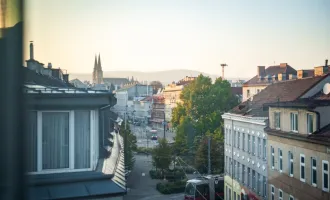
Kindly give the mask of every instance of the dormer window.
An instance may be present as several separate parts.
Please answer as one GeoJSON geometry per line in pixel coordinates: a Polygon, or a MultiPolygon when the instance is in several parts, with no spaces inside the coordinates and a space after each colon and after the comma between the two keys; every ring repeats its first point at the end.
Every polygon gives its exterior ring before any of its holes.
{"type": "Polygon", "coordinates": [[[310,134],[314,132],[314,127],[313,118],[313,114],[308,113],[307,116],[307,133],[310,134]]]}
{"type": "Polygon", "coordinates": [[[296,113],[290,113],[291,130],[293,132],[298,132],[298,114],[296,113]]]}
{"type": "Polygon", "coordinates": [[[280,123],[280,112],[275,112],[274,115],[274,125],[275,129],[280,129],[281,128],[280,123]]]}

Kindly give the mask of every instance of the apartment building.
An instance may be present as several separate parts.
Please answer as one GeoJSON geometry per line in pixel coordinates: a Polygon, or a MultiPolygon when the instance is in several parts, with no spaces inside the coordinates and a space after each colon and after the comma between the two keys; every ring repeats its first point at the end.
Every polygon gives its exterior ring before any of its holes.
{"type": "Polygon", "coordinates": [[[245,101],[250,98],[257,94],[262,90],[266,88],[268,85],[279,82],[291,79],[296,79],[297,71],[289,65],[286,63],[282,63],[279,65],[270,66],[266,68],[264,67],[266,66],[258,66],[257,69],[257,75],[252,78],[243,84],[243,101],[245,101]]]}
{"type": "Polygon", "coordinates": [[[237,192],[241,191],[239,196],[244,199],[269,199],[268,174],[269,151],[268,147],[268,133],[264,130],[268,125],[269,117],[268,110],[264,108],[264,104],[299,100],[302,98],[308,98],[317,95],[324,84],[330,81],[329,75],[325,75],[316,77],[283,81],[270,85],[252,98],[235,107],[229,112],[221,116],[224,120],[225,144],[225,191],[226,189],[225,200],[233,199],[237,198],[237,192]],[[232,179],[238,182],[238,187],[232,179]],[[233,196],[236,191],[236,197],[233,196]]]}
{"type": "Polygon", "coordinates": [[[319,199],[326,200],[330,200],[329,187],[330,137],[330,125],[329,121],[330,115],[330,84],[326,83],[322,91],[318,92],[315,96],[308,98],[304,98],[305,96],[298,100],[289,102],[278,102],[266,105],[269,107],[269,126],[265,130],[268,135],[268,146],[269,158],[268,169],[269,195],[270,199],[309,200],[315,200],[319,199]]]}

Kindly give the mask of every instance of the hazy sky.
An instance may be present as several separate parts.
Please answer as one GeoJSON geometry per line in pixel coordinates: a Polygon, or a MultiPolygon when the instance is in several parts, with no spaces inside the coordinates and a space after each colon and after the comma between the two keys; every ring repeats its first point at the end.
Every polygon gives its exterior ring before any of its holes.
{"type": "Polygon", "coordinates": [[[25,2],[26,9],[26,50],[28,50],[28,41],[33,40],[35,44],[35,58],[44,63],[52,62],[53,66],[68,70],[68,73],[92,73],[95,54],[101,52],[103,71],[122,70],[155,71],[170,69],[192,69],[214,74],[221,74],[220,63],[227,63],[226,77],[249,77],[256,74],[258,65],[271,65],[275,63],[286,62],[297,69],[305,69],[324,64],[324,60],[330,57],[330,0],[280,0],[274,1],[262,0],[258,1],[252,0],[231,1],[185,0],[29,0],[25,2]]]}

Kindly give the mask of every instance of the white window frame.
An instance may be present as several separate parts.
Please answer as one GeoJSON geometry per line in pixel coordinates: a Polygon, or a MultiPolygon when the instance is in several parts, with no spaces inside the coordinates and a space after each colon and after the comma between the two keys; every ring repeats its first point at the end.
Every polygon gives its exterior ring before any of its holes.
{"type": "Polygon", "coordinates": [[[251,140],[251,136],[252,135],[248,134],[248,145],[247,143],[248,149],[247,150],[250,155],[251,152],[251,142],[252,144],[251,140]]]}
{"type": "Polygon", "coordinates": [[[246,133],[242,132],[242,150],[245,151],[246,151],[245,142],[245,134],[246,133]]]}
{"type": "Polygon", "coordinates": [[[262,158],[262,142],[260,141],[262,141],[260,137],[258,137],[257,141],[258,139],[258,157],[261,158],[262,158]]]}
{"type": "Polygon", "coordinates": [[[296,112],[291,112],[290,115],[290,127],[292,132],[298,133],[299,129],[298,124],[299,126],[298,119],[298,113],[296,112]],[[296,127],[296,131],[295,129],[296,127]]]}
{"type": "Polygon", "coordinates": [[[275,200],[275,188],[272,184],[271,187],[271,200],[275,200]]]}
{"type": "Polygon", "coordinates": [[[278,191],[278,198],[279,200],[283,200],[283,191],[280,189],[278,191]],[[280,195],[281,193],[282,195],[280,195]]]}
{"type": "Polygon", "coordinates": [[[317,187],[317,159],[315,157],[311,157],[311,182],[312,186],[317,187]],[[316,183],[313,183],[313,173],[314,169],[316,173],[316,183]],[[313,160],[315,160],[316,166],[313,166],[313,160]]]}
{"type": "Polygon", "coordinates": [[[263,139],[263,159],[266,160],[267,158],[267,140],[265,139],[263,139]]]}
{"type": "Polygon", "coordinates": [[[294,200],[295,199],[291,194],[289,197],[289,200],[294,200]]]}
{"type": "Polygon", "coordinates": [[[326,192],[329,192],[329,181],[330,183],[329,178],[329,161],[325,160],[322,160],[322,190],[326,192]],[[328,178],[328,188],[324,188],[324,174],[327,174],[328,178]],[[326,172],[324,169],[324,164],[327,164],[328,165],[328,169],[326,172]]]}
{"type": "Polygon", "coordinates": [[[252,136],[252,154],[255,155],[256,155],[256,137],[254,136],[252,136]]]}
{"type": "Polygon", "coordinates": [[[290,177],[293,177],[294,169],[294,168],[293,164],[294,166],[293,158],[294,160],[293,156],[293,152],[292,151],[289,151],[288,155],[289,153],[289,159],[288,157],[289,162],[289,166],[288,169],[289,167],[289,172],[288,173],[290,177]],[[293,169],[293,170],[291,170],[291,165],[293,169]],[[293,171],[292,175],[291,172],[292,171],[293,171]],[[291,156],[292,154],[292,158],[291,156]],[[292,166],[291,164],[292,163],[292,166]]]}
{"type": "Polygon", "coordinates": [[[305,182],[306,178],[306,169],[305,162],[306,164],[305,155],[304,154],[300,154],[300,162],[299,160],[300,166],[300,171],[299,169],[300,175],[300,181],[305,182]],[[302,167],[304,167],[304,177],[303,179],[301,175],[302,173],[302,169],[301,171],[302,167]],[[303,157],[304,159],[304,163],[301,162],[301,158],[303,157]]]}
{"type": "Polygon", "coordinates": [[[278,169],[280,173],[283,171],[283,152],[279,147],[278,149],[278,169]],[[281,160],[282,162],[282,167],[281,164],[281,160]]]}
{"type": "Polygon", "coordinates": [[[271,168],[274,169],[275,167],[275,152],[274,147],[271,146],[271,168]]]}
{"type": "Polygon", "coordinates": [[[92,156],[94,149],[93,141],[94,134],[96,134],[93,128],[94,127],[93,114],[94,114],[93,110],[88,110],[90,113],[90,167],[88,168],[78,169],[74,169],[75,152],[74,151],[74,133],[75,135],[74,126],[74,118],[75,110],[44,110],[40,111],[37,111],[37,171],[32,172],[28,172],[28,174],[41,174],[64,173],[71,172],[92,171],[93,169],[93,161],[94,161],[92,156]],[[50,112],[60,112],[69,113],[69,168],[53,169],[42,169],[42,113],[48,113],[50,112]]]}
{"type": "Polygon", "coordinates": [[[276,111],[274,113],[274,127],[276,130],[280,130],[281,128],[281,117],[280,112],[276,111]],[[277,116],[278,114],[278,124],[277,121],[277,117],[276,119],[277,116]],[[278,125],[280,126],[277,126],[278,125]]]}
{"type": "Polygon", "coordinates": [[[307,126],[307,132],[308,134],[312,134],[314,131],[314,126],[313,128],[314,124],[314,115],[311,113],[307,113],[306,117],[307,119],[307,124],[306,122],[307,126]],[[312,132],[309,131],[311,125],[309,123],[310,121],[309,120],[310,116],[312,119],[312,123],[313,121],[312,128],[312,132]]]}
{"type": "Polygon", "coordinates": [[[240,136],[241,134],[238,130],[237,132],[237,140],[238,138],[237,145],[238,149],[242,148],[241,147],[240,142],[241,141],[240,136]]]}

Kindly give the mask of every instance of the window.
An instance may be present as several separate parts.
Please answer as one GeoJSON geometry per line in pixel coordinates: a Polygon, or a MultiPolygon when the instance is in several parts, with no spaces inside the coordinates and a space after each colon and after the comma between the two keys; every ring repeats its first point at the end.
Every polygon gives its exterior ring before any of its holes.
{"type": "Polygon", "coordinates": [[[323,160],[322,163],[322,187],[323,191],[329,192],[329,162],[325,160],[323,160]]]}
{"type": "Polygon", "coordinates": [[[278,166],[279,164],[278,169],[281,173],[283,169],[283,163],[282,154],[282,150],[280,149],[278,149],[278,166]]]}
{"type": "Polygon", "coordinates": [[[248,166],[247,180],[247,183],[250,188],[251,186],[251,170],[248,166]]]}
{"type": "Polygon", "coordinates": [[[305,182],[305,156],[302,154],[300,154],[300,180],[304,182],[305,182]]]}
{"type": "Polygon", "coordinates": [[[31,123],[28,127],[29,133],[29,139],[31,146],[30,150],[28,151],[31,156],[28,168],[29,172],[38,172],[46,170],[50,172],[57,172],[78,169],[89,169],[91,165],[91,154],[90,111],[36,111],[29,113],[29,119],[31,123]]]}
{"type": "Polygon", "coordinates": [[[245,184],[245,178],[246,170],[245,165],[242,164],[242,183],[245,184]]]}
{"type": "Polygon", "coordinates": [[[314,186],[318,185],[317,184],[317,167],[316,169],[317,165],[316,158],[313,158],[312,156],[311,161],[311,184],[314,186]]]}
{"type": "Polygon", "coordinates": [[[232,199],[236,200],[236,192],[234,190],[233,196],[234,198],[232,199]]]}
{"type": "Polygon", "coordinates": [[[251,146],[250,148],[251,144],[251,137],[252,136],[248,135],[248,144],[247,145],[249,154],[251,151],[251,146]]]}
{"type": "Polygon", "coordinates": [[[281,126],[280,121],[280,112],[274,112],[274,123],[275,129],[280,129],[281,128],[280,124],[281,126]]]}
{"type": "Polygon", "coordinates": [[[234,167],[233,176],[236,180],[236,166],[237,168],[236,160],[233,161],[234,167]]]}
{"type": "Polygon", "coordinates": [[[275,165],[275,158],[274,149],[275,148],[271,147],[271,168],[274,169],[275,165]]]}
{"type": "Polygon", "coordinates": [[[267,181],[265,176],[263,176],[263,196],[266,197],[267,195],[267,190],[266,192],[267,186],[267,181]]]}
{"type": "Polygon", "coordinates": [[[258,157],[262,158],[260,157],[262,157],[261,148],[262,150],[261,138],[258,138],[258,157]]]}
{"type": "Polygon", "coordinates": [[[294,198],[291,194],[289,197],[289,200],[294,200],[294,198]]]}
{"type": "Polygon", "coordinates": [[[226,184],[226,199],[228,200],[229,199],[228,195],[229,196],[228,190],[228,186],[226,184]]]}
{"type": "Polygon", "coordinates": [[[252,189],[255,190],[256,188],[256,175],[255,170],[252,170],[252,189]]]}
{"type": "Polygon", "coordinates": [[[233,142],[234,140],[233,146],[236,147],[236,131],[234,131],[234,137],[233,142]]]}
{"type": "Polygon", "coordinates": [[[296,113],[290,113],[291,128],[291,131],[296,132],[298,132],[298,114],[296,113]]]}
{"type": "Polygon", "coordinates": [[[267,148],[266,139],[263,139],[263,159],[266,160],[267,152],[267,148]]]}
{"type": "Polygon", "coordinates": [[[245,145],[245,134],[243,131],[242,136],[242,148],[244,152],[246,150],[245,145]]]}
{"type": "Polygon", "coordinates": [[[241,180],[240,165],[240,164],[241,163],[237,162],[237,176],[238,180],[241,180]]]}
{"type": "Polygon", "coordinates": [[[229,193],[228,197],[229,195],[229,200],[231,200],[232,192],[231,193],[231,188],[229,188],[229,193]]]}
{"type": "Polygon", "coordinates": [[[232,177],[232,160],[229,156],[229,166],[230,164],[229,169],[230,174],[232,177]]]}
{"type": "Polygon", "coordinates": [[[255,136],[252,136],[252,154],[255,155],[255,150],[256,146],[255,141],[255,136]]]}
{"type": "Polygon", "coordinates": [[[240,150],[240,140],[241,142],[240,137],[240,132],[238,132],[238,138],[237,145],[240,150]]]}
{"type": "Polygon", "coordinates": [[[273,186],[271,186],[271,200],[275,200],[275,187],[273,186]]]}
{"type": "Polygon", "coordinates": [[[283,191],[279,189],[279,200],[283,200],[283,191]]]}
{"type": "Polygon", "coordinates": [[[250,96],[250,90],[247,90],[247,98],[251,97],[250,96]]]}
{"type": "Polygon", "coordinates": [[[308,134],[310,134],[314,132],[314,126],[313,119],[313,115],[308,113],[307,116],[307,130],[308,134]]]}
{"type": "Polygon", "coordinates": [[[237,200],[240,200],[240,196],[238,192],[237,195],[237,200]]]}
{"type": "Polygon", "coordinates": [[[260,174],[259,173],[258,180],[259,181],[258,188],[258,193],[261,194],[263,190],[263,176],[260,174]]]}
{"type": "Polygon", "coordinates": [[[289,165],[288,167],[289,169],[289,176],[292,177],[293,177],[293,171],[294,173],[293,169],[294,171],[293,160],[293,153],[289,151],[288,155],[289,163],[288,161],[289,165]]]}

